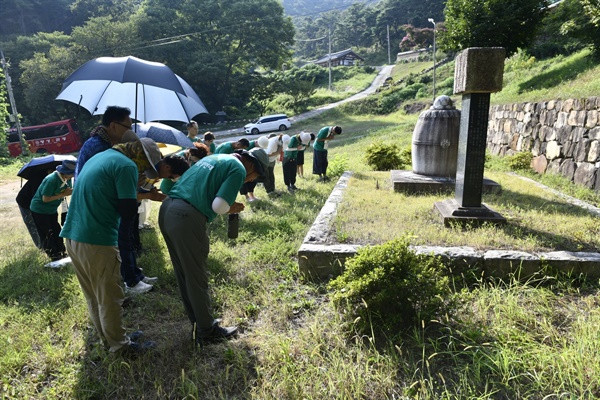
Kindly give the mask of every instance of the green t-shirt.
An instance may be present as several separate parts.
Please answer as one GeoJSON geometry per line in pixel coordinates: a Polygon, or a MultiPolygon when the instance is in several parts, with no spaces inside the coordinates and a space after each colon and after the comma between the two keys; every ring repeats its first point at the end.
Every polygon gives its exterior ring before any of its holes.
{"type": "Polygon", "coordinates": [[[175,184],[171,179],[162,179],[161,182],[160,187],[160,191],[164,194],[168,196],[172,188],[175,184]]]}
{"type": "Polygon", "coordinates": [[[330,126],[326,126],[326,127],[321,128],[318,133],[313,146],[313,150],[318,151],[324,151],[325,149],[325,141],[319,141],[319,139],[325,139],[330,136],[329,135],[331,127],[330,126]]]}
{"type": "Polygon", "coordinates": [[[234,152],[233,143],[231,142],[225,142],[217,147],[214,153],[215,154],[231,154],[234,152]]]}
{"type": "Polygon", "coordinates": [[[92,157],[78,176],[74,189],[68,214],[60,236],[84,243],[107,246],[118,246],[118,231],[120,216],[117,210],[119,199],[137,199],[138,170],[136,164],[130,159],[116,150],[109,149],[92,157]]]}
{"type": "Polygon", "coordinates": [[[254,140],[250,141],[249,140],[249,145],[247,149],[245,150],[250,150],[254,148],[255,146],[256,148],[256,141],[254,140]]]}
{"type": "Polygon", "coordinates": [[[44,178],[44,179],[38,188],[30,204],[30,210],[39,214],[52,214],[57,213],[57,210],[61,203],[62,199],[59,199],[48,202],[43,202],[43,196],[54,196],[64,191],[68,187],[72,187],[71,180],[70,178],[65,184],[60,177],[58,172],[56,171],[44,178]]]}
{"type": "Polygon", "coordinates": [[[284,153],[284,158],[293,159],[297,157],[298,150],[297,149],[300,143],[297,136],[295,135],[291,137],[286,149],[284,153]]]}
{"type": "Polygon", "coordinates": [[[246,172],[241,162],[235,156],[219,154],[221,155],[212,155],[202,159],[184,173],[169,192],[169,197],[185,200],[207,217],[209,222],[213,220],[217,215],[212,209],[213,200],[217,197],[223,198],[229,205],[233,204],[246,177],[246,172]]]}
{"type": "MultiPolygon", "coordinates": [[[[216,146],[214,142],[214,139],[213,142],[211,142],[209,146],[208,145],[211,154],[214,154],[216,150],[216,146]]],[[[202,143],[206,144],[206,143],[203,139],[202,143]]]]}

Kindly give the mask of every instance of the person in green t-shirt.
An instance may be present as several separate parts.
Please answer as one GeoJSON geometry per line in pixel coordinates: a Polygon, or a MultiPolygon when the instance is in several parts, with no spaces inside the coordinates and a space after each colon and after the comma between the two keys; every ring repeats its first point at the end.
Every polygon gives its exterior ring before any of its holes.
{"type": "Polygon", "coordinates": [[[202,142],[209,148],[209,153],[208,155],[214,154],[216,150],[216,146],[214,142],[215,138],[214,134],[208,131],[204,133],[202,142]]]}
{"type": "Polygon", "coordinates": [[[311,141],[315,140],[316,136],[312,133],[306,132],[301,132],[300,135],[302,143],[299,149],[296,160],[297,170],[297,176],[304,178],[304,168],[303,170],[304,163],[304,159],[305,149],[310,146],[311,141]]]}
{"type": "Polygon", "coordinates": [[[196,142],[200,139],[197,137],[199,129],[198,125],[196,121],[191,120],[186,126],[187,128],[187,132],[188,132],[187,136],[192,142],[196,142]]]}
{"type": "Polygon", "coordinates": [[[250,142],[246,138],[242,138],[235,142],[231,141],[223,143],[217,147],[214,154],[232,154],[236,150],[245,150],[250,146],[250,142]]]}
{"type": "Polygon", "coordinates": [[[299,188],[295,187],[297,169],[296,160],[298,151],[302,146],[302,142],[299,134],[296,135],[292,136],[287,144],[284,148],[284,152],[282,164],[282,168],[283,172],[284,182],[289,192],[292,193],[299,188]]]}
{"type": "Polygon", "coordinates": [[[121,262],[118,245],[120,224],[121,219],[131,224],[137,212],[137,187],[142,173],[149,179],[170,178],[174,176],[170,167],[164,163],[158,146],[152,139],[143,138],[132,142],[119,144],[90,158],[82,170],[74,187],[70,208],[60,236],[64,238],[67,250],[72,260],[74,270],[86,299],[91,320],[104,343],[112,353],[126,349],[137,351],[155,346],[153,342],[139,343],[134,342],[126,335],[122,320],[122,305],[124,298],[120,272],[121,262]]]}
{"type": "Polygon", "coordinates": [[[340,135],[343,129],[339,126],[327,126],[320,129],[317,135],[313,148],[313,174],[319,175],[319,181],[328,181],[327,173],[328,161],[328,152],[327,148],[330,140],[334,139],[335,135],[340,135]]]}
{"type": "Polygon", "coordinates": [[[61,227],[58,221],[58,208],[64,198],[71,195],[72,191],[72,179],[75,175],[76,165],[76,161],[64,160],[60,166],[56,167],[56,171],[46,176],[37,190],[31,201],[30,206],[31,213],[38,233],[42,242],[42,248],[53,262],[63,258],[67,255],[63,240],[60,236],[61,227]]]}
{"type": "Polygon", "coordinates": [[[159,214],[159,226],[168,249],[186,313],[193,327],[192,334],[196,344],[201,345],[208,342],[232,337],[237,331],[237,327],[221,327],[212,314],[209,290],[209,281],[207,264],[210,246],[207,230],[207,224],[220,214],[236,214],[244,210],[244,204],[235,201],[239,190],[244,182],[250,182],[263,177],[264,171],[262,164],[251,152],[242,151],[229,155],[219,154],[205,157],[184,173],[169,192],[169,197],[162,203],[159,214]]]}

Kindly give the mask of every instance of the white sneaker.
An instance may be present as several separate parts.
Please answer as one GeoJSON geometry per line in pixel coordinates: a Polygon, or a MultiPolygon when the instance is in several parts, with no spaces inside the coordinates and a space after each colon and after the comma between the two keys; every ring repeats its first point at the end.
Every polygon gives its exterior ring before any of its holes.
{"type": "Polygon", "coordinates": [[[125,285],[126,289],[126,292],[130,294],[140,294],[145,293],[151,290],[152,290],[153,286],[145,283],[141,281],[133,287],[127,287],[129,286],[125,285]]]}
{"type": "Polygon", "coordinates": [[[158,279],[158,277],[144,277],[142,280],[143,282],[147,284],[151,284],[157,281],[158,279]]]}

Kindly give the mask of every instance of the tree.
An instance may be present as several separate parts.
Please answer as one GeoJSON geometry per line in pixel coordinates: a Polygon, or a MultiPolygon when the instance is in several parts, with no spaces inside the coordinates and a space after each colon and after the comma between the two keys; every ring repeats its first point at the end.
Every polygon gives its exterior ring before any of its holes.
{"type": "Polygon", "coordinates": [[[246,78],[257,69],[276,69],[291,58],[290,47],[293,43],[294,29],[290,19],[284,17],[281,3],[276,0],[146,0],[142,5],[136,19],[139,34],[145,42],[156,46],[139,50],[150,59],[158,61],[164,60],[196,90],[208,108],[214,112],[231,105],[247,104],[251,91],[246,78]],[[163,46],[157,46],[162,43],[170,43],[163,46]]]}
{"type": "Polygon", "coordinates": [[[381,11],[377,18],[376,27],[375,31],[381,46],[387,46],[387,28],[389,25],[390,37],[390,41],[394,43],[399,43],[405,35],[401,25],[408,24],[418,28],[431,27],[427,19],[432,18],[437,21],[441,20],[444,7],[444,0],[384,0],[381,6],[381,11]]]}
{"type": "Polygon", "coordinates": [[[71,22],[70,18],[69,5],[72,0],[54,0],[50,1],[30,0],[0,0],[0,34],[6,35],[11,34],[31,34],[43,31],[47,32],[58,31],[70,31],[71,22]]]}
{"type": "Polygon", "coordinates": [[[7,136],[5,133],[9,127],[8,120],[10,112],[9,111],[9,104],[7,91],[5,83],[5,77],[4,72],[2,68],[0,68],[0,159],[8,157],[7,136]]]}
{"type": "Polygon", "coordinates": [[[433,39],[434,35],[433,28],[415,28],[413,25],[402,25],[402,29],[406,32],[406,36],[402,40],[400,43],[400,51],[406,51],[410,50],[414,48],[424,48],[429,46],[433,44],[433,39]]]}
{"type": "Polygon", "coordinates": [[[441,49],[449,51],[458,51],[470,47],[505,47],[508,56],[516,52],[518,48],[527,48],[535,36],[536,30],[543,17],[544,8],[547,4],[547,0],[447,0],[445,14],[446,31],[440,33],[439,43],[441,49]]]}

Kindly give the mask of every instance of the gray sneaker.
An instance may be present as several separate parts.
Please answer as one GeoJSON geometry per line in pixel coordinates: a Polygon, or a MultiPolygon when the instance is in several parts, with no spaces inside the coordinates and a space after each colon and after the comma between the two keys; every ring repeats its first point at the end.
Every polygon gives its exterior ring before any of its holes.
{"type": "Polygon", "coordinates": [[[153,286],[145,283],[146,282],[140,281],[135,286],[131,287],[125,285],[125,291],[129,294],[140,294],[148,292],[152,290],[153,286]]]}
{"type": "Polygon", "coordinates": [[[205,344],[217,342],[229,339],[237,334],[238,328],[234,326],[235,327],[222,327],[216,322],[210,329],[198,330],[196,337],[196,344],[201,347],[205,344]]]}
{"type": "Polygon", "coordinates": [[[142,280],[144,283],[149,284],[155,283],[158,279],[158,277],[149,277],[145,276],[142,280]]]}

